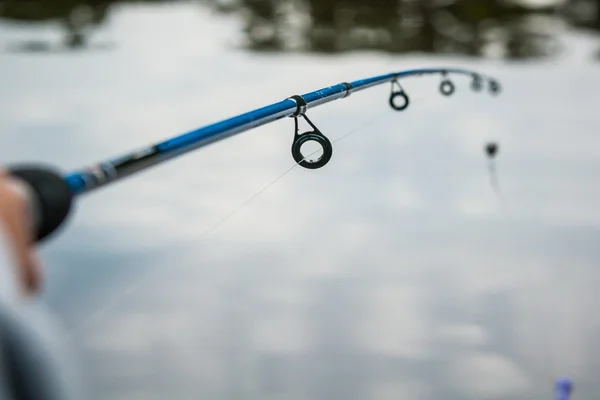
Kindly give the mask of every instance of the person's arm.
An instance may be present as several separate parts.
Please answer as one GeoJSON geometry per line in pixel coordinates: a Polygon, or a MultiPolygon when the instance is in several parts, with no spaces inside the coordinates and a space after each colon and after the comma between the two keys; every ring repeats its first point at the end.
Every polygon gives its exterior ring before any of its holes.
{"type": "Polygon", "coordinates": [[[19,298],[22,291],[20,285],[20,281],[16,274],[16,269],[14,266],[13,256],[10,251],[10,242],[5,234],[4,229],[0,228],[0,304],[3,303],[15,301],[19,298]]]}
{"type": "MultiPolygon", "coordinates": [[[[8,344],[5,331],[7,322],[4,321],[3,312],[4,304],[14,301],[19,297],[20,288],[19,282],[14,272],[13,262],[13,258],[9,251],[9,242],[6,237],[4,230],[0,226],[0,355],[6,354],[6,347],[8,344]]],[[[2,356],[0,356],[0,399],[12,399],[13,397],[7,360],[2,356]]]]}
{"type": "Polygon", "coordinates": [[[5,172],[0,169],[0,300],[14,299],[23,295],[28,296],[36,295],[40,289],[42,269],[37,255],[30,212],[26,194],[26,187],[17,180],[13,179],[5,172]]]}
{"type": "Polygon", "coordinates": [[[37,295],[41,287],[41,265],[38,259],[34,233],[31,209],[27,199],[32,198],[24,184],[0,171],[0,399],[29,400],[81,400],[77,371],[72,364],[67,347],[63,346],[60,330],[50,312],[43,305],[37,295]]]}

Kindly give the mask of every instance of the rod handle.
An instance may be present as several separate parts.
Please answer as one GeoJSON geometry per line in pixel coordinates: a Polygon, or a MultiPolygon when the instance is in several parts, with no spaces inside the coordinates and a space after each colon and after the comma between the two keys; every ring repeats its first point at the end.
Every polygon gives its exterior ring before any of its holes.
{"type": "Polygon", "coordinates": [[[13,166],[8,168],[8,172],[11,177],[15,178],[22,184],[28,204],[33,225],[34,236],[35,242],[41,242],[52,234],[65,223],[70,213],[74,199],[74,195],[61,173],[53,168],[42,165],[37,165],[26,164],[13,166]]]}

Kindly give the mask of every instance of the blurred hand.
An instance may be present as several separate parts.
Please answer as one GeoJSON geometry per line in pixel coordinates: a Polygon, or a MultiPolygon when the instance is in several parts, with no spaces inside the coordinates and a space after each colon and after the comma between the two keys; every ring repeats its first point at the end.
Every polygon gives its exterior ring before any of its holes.
{"type": "MultiPolygon", "coordinates": [[[[23,295],[36,295],[40,289],[42,278],[42,270],[37,254],[27,200],[23,192],[18,189],[18,182],[11,178],[6,171],[0,169],[0,228],[9,248],[4,250],[13,257],[13,267],[17,269],[16,273],[23,295]]],[[[0,276],[0,280],[8,278],[0,276]]]]}

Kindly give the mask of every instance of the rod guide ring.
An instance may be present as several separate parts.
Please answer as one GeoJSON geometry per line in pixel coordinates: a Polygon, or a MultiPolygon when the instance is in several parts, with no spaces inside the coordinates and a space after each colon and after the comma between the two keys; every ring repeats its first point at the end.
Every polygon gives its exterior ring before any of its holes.
{"type": "Polygon", "coordinates": [[[309,131],[295,137],[291,149],[294,160],[301,166],[308,169],[318,169],[326,165],[332,157],[333,152],[331,141],[318,130],[309,131]],[[311,141],[316,142],[321,146],[323,153],[317,160],[312,161],[307,159],[302,155],[301,148],[304,144],[311,141]]]}
{"type": "Polygon", "coordinates": [[[410,102],[408,95],[406,93],[396,77],[391,81],[391,93],[389,99],[389,104],[394,110],[399,111],[405,110],[409,106],[410,102]],[[401,105],[396,105],[396,100],[398,97],[402,97],[404,101],[401,105]]]}
{"type": "Polygon", "coordinates": [[[453,83],[448,79],[445,79],[441,82],[440,87],[440,92],[445,96],[450,96],[454,93],[455,89],[455,87],[453,83]]]}
{"type": "Polygon", "coordinates": [[[410,101],[408,95],[403,91],[396,91],[398,92],[393,92],[390,94],[389,103],[392,108],[397,111],[401,111],[405,109],[409,106],[410,101]],[[398,97],[402,97],[404,101],[400,106],[396,104],[396,100],[398,97]]]}

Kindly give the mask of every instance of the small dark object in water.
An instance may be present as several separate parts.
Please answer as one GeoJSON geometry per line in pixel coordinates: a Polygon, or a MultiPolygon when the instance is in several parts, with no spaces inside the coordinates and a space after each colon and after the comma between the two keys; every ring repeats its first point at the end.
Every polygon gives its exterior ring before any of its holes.
{"type": "Polygon", "coordinates": [[[498,151],[498,144],[494,142],[491,142],[487,144],[485,148],[487,154],[490,158],[494,158],[496,155],[498,151]]]}

